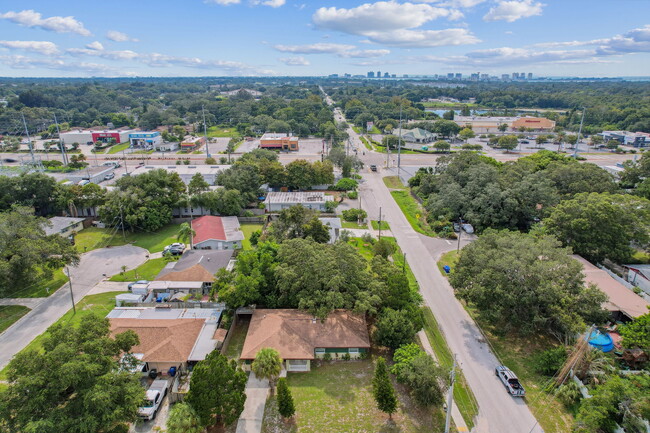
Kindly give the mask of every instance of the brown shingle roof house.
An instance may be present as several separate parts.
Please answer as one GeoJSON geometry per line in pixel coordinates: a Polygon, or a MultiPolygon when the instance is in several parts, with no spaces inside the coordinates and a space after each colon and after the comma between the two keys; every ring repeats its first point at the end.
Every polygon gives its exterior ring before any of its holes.
{"type": "Polygon", "coordinates": [[[370,344],[367,325],[364,317],[345,310],[335,310],[323,321],[304,311],[295,309],[256,309],[253,313],[240,358],[249,364],[254,360],[258,351],[267,347],[276,349],[285,363],[286,371],[308,371],[310,367],[310,361],[317,358],[322,358],[328,352],[333,359],[338,358],[347,354],[354,358],[369,350],[370,344]]]}

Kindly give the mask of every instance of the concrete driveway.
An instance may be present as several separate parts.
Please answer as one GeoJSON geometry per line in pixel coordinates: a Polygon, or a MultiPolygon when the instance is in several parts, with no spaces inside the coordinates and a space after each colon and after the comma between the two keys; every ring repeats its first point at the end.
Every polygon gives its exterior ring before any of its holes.
{"type": "MultiPolygon", "coordinates": [[[[31,311],[6,330],[0,336],[0,369],[4,368],[13,357],[37,336],[41,334],[71,308],[71,301],[69,284],[66,284],[56,292],[33,307],[31,311]]],[[[77,267],[70,267],[70,274],[72,282],[72,290],[75,302],[78,302],[92,290],[105,276],[109,276],[119,273],[122,265],[126,265],[129,269],[135,268],[147,260],[148,251],[138,247],[128,245],[99,249],[83,254],[77,267]]]]}
{"type": "Polygon", "coordinates": [[[147,433],[164,431],[169,414],[170,409],[169,392],[164,398],[162,403],[154,419],[150,421],[139,420],[132,424],[129,430],[129,433],[147,433]]]}

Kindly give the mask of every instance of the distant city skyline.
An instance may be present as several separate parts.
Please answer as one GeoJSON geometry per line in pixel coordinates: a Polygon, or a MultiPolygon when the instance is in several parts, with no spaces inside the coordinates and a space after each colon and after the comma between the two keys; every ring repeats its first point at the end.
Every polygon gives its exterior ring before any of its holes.
{"type": "Polygon", "coordinates": [[[249,0],[123,1],[69,0],[65,2],[4,0],[0,8],[0,75],[9,77],[172,76],[327,76],[333,74],[367,75],[368,71],[405,75],[487,74],[498,77],[518,71],[540,76],[610,77],[625,76],[643,76],[650,68],[650,1],[574,0],[567,2],[546,2],[534,0],[491,0],[331,1],[249,0]]]}

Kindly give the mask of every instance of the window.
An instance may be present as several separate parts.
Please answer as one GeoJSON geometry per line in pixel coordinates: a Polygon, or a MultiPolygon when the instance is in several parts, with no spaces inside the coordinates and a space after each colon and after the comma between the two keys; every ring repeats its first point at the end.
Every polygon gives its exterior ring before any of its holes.
{"type": "Polygon", "coordinates": [[[350,354],[357,354],[359,353],[359,349],[357,348],[349,348],[348,351],[350,354]]]}
{"type": "Polygon", "coordinates": [[[315,351],[316,355],[321,355],[326,353],[325,348],[316,348],[315,351]]]}

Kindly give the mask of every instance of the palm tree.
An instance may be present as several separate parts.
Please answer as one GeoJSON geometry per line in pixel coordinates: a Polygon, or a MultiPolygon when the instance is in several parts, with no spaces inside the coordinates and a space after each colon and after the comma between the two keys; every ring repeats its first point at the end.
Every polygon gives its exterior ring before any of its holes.
{"type": "Polygon", "coordinates": [[[189,242],[190,246],[191,249],[193,247],[192,242],[193,238],[196,234],[189,223],[182,223],[180,226],[178,235],[177,236],[177,240],[185,242],[189,242]]]}
{"type": "Polygon", "coordinates": [[[256,355],[255,359],[251,365],[251,369],[258,378],[267,379],[270,381],[271,392],[273,392],[275,381],[280,374],[283,362],[278,353],[275,349],[266,347],[268,348],[262,348],[256,355]]]}

